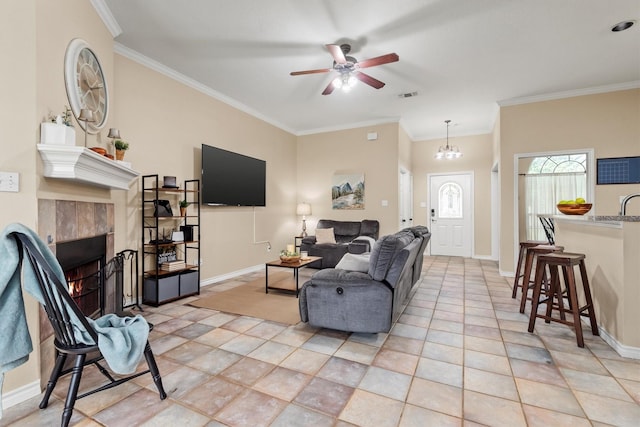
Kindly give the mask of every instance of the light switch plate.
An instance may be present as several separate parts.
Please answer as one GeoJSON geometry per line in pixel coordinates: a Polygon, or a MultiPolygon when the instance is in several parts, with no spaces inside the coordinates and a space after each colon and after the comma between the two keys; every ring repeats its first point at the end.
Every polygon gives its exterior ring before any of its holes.
{"type": "Polygon", "coordinates": [[[0,191],[5,192],[19,192],[19,174],[12,172],[0,172],[0,191]]]}

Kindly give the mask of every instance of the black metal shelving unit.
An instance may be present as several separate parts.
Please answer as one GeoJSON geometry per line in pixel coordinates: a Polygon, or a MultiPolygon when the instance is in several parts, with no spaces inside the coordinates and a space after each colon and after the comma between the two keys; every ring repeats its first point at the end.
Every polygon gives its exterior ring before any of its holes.
{"type": "Polygon", "coordinates": [[[155,306],[200,293],[200,179],[185,180],[182,188],[161,188],[158,174],[142,176],[142,245],[143,303],[155,306]],[[175,260],[184,261],[185,265],[171,271],[162,269],[162,258],[173,258],[171,252],[175,252],[175,260]],[[159,216],[156,211],[157,200],[168,200],[171,206],[172,216],[159,216]],[[180,200],[187,200],[189,204],[186,215],[177,215],[180,200]],[[184,241],[172,241],[173,231],[182,231],[185,236],[184,241]]]}

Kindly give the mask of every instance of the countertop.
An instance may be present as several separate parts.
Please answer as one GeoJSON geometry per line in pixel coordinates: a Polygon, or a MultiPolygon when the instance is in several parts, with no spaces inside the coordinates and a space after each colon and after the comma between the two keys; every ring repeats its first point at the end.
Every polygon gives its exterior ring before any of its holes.
{"type": "Polygon", "coordinates": [[[541,217],[551,218],[555,220],[577,223],[581,223],[585,225],[602,226],[616,228],[622,228],[623,223],[634,222],[640,222],[640,216],[634,216],[628,215],[624,216],[616,215],[612,216],[602,215],[538,215],[541,217]]]}

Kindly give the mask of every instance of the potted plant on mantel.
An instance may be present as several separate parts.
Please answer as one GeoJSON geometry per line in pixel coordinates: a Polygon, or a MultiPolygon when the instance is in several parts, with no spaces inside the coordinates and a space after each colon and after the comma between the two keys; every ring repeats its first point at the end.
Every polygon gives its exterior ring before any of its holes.
{"type": "Polygon", "coordinates": [[[117,139],[114,141],[114,145],[116,150],[116,160],[121,160],[121,162],[124,158],[125,151],[129,149],[129,144],[123,140],[117,139]]]}
{"type": "Polygon", "coordinates": [[[180,212],[180,216],[186,216],[187,208],[188,207],[190,203],[186,200],[180,200],[179,202],[180,212]]]}

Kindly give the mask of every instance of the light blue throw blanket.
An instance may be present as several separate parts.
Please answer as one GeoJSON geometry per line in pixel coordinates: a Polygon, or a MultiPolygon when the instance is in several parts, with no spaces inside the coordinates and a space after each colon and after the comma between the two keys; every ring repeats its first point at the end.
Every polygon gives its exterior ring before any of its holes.
{"type": "MultiPolygon", "coordinates": [[[[0,235],[0,318],[3,322],[0,332],[0,418],[2,414],[1,396],[4,373],[26,362],[33,348],[27,324],[21,286],[21,274],[19,266],[20,256],[16,240],[8,234],[18,232],[27,236],[39,250],[44,258],[50,265],[62,283],[66,282],[61,268],[55,256],[33,231],[21,224],[14,223],[6,227],[0,235]]],[[[87,318],[98,334],[98,347],[112,371],[119,374],[128,374],[134,372],[141,359],[148,339],[149,327],[145,319],[139,315],[132,317],[120,317],[113,314],[109,314],[94,320],[87,318]]],[[[35,274],[29,261],[25,258],[23,265],[22,279],[23,289],[34,297],[42,305],[44,301],[35,274]]],[[[76,317],[72,322],[76,339],[86,344],[95,344],[88,332],[84,328],[76,317]]]]}

